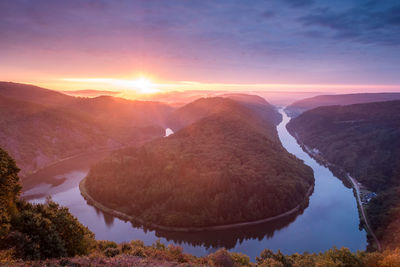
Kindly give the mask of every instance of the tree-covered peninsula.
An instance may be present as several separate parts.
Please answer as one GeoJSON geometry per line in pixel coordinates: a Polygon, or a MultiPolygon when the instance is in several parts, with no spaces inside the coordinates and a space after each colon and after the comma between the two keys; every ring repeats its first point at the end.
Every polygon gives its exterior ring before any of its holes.
{"type": "Polygon", "coordinates": [[[253,221],[275,216],[291,211],[307,199],[314,182],[312,170],[284,149],[279,140],[275,126],[277,112],[266,102],[256,106],[227,98],[209,98],[198,100],[176,111],[180,118],[185,118],[186,125],[171,136],[152,141],[140,147],[120,150],[93,167],[84,182],[87,193],[96,201],[107,207],[135,217],[148,224],[175,227],[203,227],[253,221]],[[273,113],[274,117],[264,116],[273,113]],[[197,118],[192,122],[193,117],[197,118]]]}

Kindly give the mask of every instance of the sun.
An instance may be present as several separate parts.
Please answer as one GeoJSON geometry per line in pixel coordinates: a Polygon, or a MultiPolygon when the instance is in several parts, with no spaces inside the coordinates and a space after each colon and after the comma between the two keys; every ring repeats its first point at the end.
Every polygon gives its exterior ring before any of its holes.
{"type": "Polygon", "coordinates": [[[141,77],[137,79],[132,81],[132,86],[140,93],[145,94],[149,94],[158,92],[158,90],[156,89],[154,84],[148,79],[144,77],[141,77]]]}

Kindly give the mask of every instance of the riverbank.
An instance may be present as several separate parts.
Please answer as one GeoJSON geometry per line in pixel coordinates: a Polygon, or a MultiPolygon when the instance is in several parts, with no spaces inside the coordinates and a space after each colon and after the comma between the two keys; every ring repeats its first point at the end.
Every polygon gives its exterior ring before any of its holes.
{"type": "Polygon", "coordinates": [[[96,148],[98,149],[90,150],[85,150],[78,153],[72,154],[66,157],[53,160],[46,164],[38,168],[28,171],[23,175],[20,174],[21,180],[24,181],[24,179],[29,178],[27,177],[33,176],[42,170],[50,168],[56,165],[64,162],[69,160],[84,156],[93,154],[98,153],[110,152],[125,148],[126,147],[132,147],[139,146],[155,138],[160,138],[165,136],[161,135],[155,137],[147,138],[140,140],[131,141],[127,143],[120,143],[116,145],[110,146],[103,146],[96,148]]]}
{"type": "Polygon", "coordinates": [[[93,151],[86,151],[75,154],[69,156],[64,158],[58,159],[49,163],[46,165],[37,169],[33,170],[22,176],[21,177],[22,180],[25,179],[30,176],[34,175],[39,172],[45,169],[52,167],[65,161],[77,158],[83,156],[89,155],[95,153],[107,152],[108,151],[110,152],[116,149],[112,148],[100,148],[100,149],[93,151]]]}
{"type": "Polygon", "coordinates": [[[110,214],[121,219],[137,223],[153,229],[157,229],[166,231],[181,232],[189,232],[212,231],[225,230],[247,226],[255,225],[279,219],[290,215],[300,211],[301,207],[306,203],[313,192],[314,188],[314,185],[310,186],[304,199],[302,202],[292,209],[288,211],[275,216],[253,221],[220,225],[199,227],[172,227],[160,225],[152,223],[148,223],[140,218],[126,214],[108,207],[101,203],[95,200],[88,194],[85,183],[86,181],[86,177],[79,183],[79,187],[81,194],[89,204],[101,210],[106,213],[110,214]]]}
{"type": "Polygon", "coordinates": [[[356,198],[358,208],[360,216],[363,222],[364,228],[370,237],[372,237],[373,241],[376,246],[376,250],[382,251],[381,245],[375,234],[369,225],[368,217],[367,216],[360,196],[360,192],[357,180],[344,171],[341,167],[331,163],[328,161],[321,155],[315,152],[309,148],[303,143],[299,140],[298,136],[295,132],[293,135],[300,146],[308,155],[314,159],[319,163],[331,170],[332,172],[339,173],[341,178],[345,178],[350,184],[356,198]]]}
{"type": "Polygon", "coordinates": [[[22,195],[29,190],[38,184],[43,183],[47,183],[53,186],[57,186],[60,181],[48,180],[42,178],[44,177],[38,177],[42,171],[50,169],[69,161],[74,160],[81,158],[89,158],[87,157],[95,158],[99,157],[100,158],[105,157],[109,153],[111,153],[114,149],[107,148],[103,148],[95,151],[87,151],[79,153],[57,160],[50,163],[44,167],[38,169],[34,171],[28,175],[26,175],[21,178],[22,188],[22,195]]]}
{"type": "MultiPolygon", "coordinates": [[[[79,182],[86,177],[96,155],[69,160],[50,168],[41,171],[31,179],[38,181],[56,181],[63,179],[64,183],[55,187],[41,184],[37,184],[31,192],[39,195],[33,200],[29,200],[33,203],[43,203],[46,196],[51,196],[54,201],[68,208],[73,215],[93,232],[98,240],[109,240],[119,243],[134,240],[142,240],[146,245],[150,245],[158,240],[165,245],[171,244],[182,247],[185,252],[199,257],[208,255],[211,251],[223,247],[227,249],[249,255],[252,262],[257,258],[265,247],[275,251],[279,250],[286,255],[305,252],[316,253],[328,250],[334,246],[339,247],[347,247],[353,252],[366,249],[367,244],[366,233],[364,229],[359,228],[359,215],[353,192],[347,188],[323,166],[317,163],[306,153],[302,149],[284,127],[287,121],[286,116],[284,121],[278,128],[282,144],[291,153],[303,161],[314,170],[315,181],[314,190],[307,202],[296,212],[283,218],[259,224],[219,231],[177,232],[154,229],[122,219],[104,212],[87,202],[82,195],[79,188],[79,182]]],[[[288,210],[298,204],[294,204],[288,210]]]]}
{"type": "Polygon", "coordinates": [[[351,181],[354,187],[354,189],[356,192],[357,199],[360,210],[364,219],[365,226],[368,230],[367,231],[373,238],[377,246],[377,250],[380,251],[382,251],[382,249],[379,241],[374,233],[371,228],[368,221],[363,204],[361,200],[360,193],[360,188],[358,183],[357,180],[352,177],[348,174],[347,175],[348,179],[351,181]]]}

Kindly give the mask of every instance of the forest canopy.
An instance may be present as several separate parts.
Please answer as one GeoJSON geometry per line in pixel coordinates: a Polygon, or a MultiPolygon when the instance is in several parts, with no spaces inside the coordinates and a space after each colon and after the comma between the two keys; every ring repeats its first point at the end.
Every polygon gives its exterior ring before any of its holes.
{"type": "Polygon", "coordinates": [[[93,233],[70,214],[68,209],[60,206],[54,202],[50,200],[43,204],[31,204],[19,199],[19,195],[21,188],[18,175],[19,170],[14,161],[7,152],[0,148],[0,250],[11,250],[14,257],[29,260],[63,257],[87,254],[93,246],[95,241],[93,233]]]}
{"type": "Polygon", "coordinates": [[[400,188],[400,101],[379,102],[341,106],[320,107],[303,113],[288,124],[288,130],[310,149],[317,149],[322,157],[332,164],[339,166],[369,189],[377,193],[377,197],[373,198],[368,204],[367,211],[372,227],[384,246],[395,247],[400,245],[400,200],[399,196],[400,188]]]}
{"type": "Polygon", "coordinates": [[[166,226],[195,227],[217,225],[257,220],[278,215],[294,208],[305,200],[314,182],[312,170],[283,148],[277,135],[275,124],[278,113],[266,102],[253,108],[231,99],[223,98],[208,98],[199,100],[181,109],[180,117],[188,121],[191,116],[184,112],[200,105],[208,108],[210,112],[195,113],[199,118],[169,137],[152,141],[138,148],[120,150],[91,169],[85,183],[89,195],[106,206],[136,217],[150,223],[166,226]],[[274,117],[266,117],[265,114],[274,114],[274,117]]]}

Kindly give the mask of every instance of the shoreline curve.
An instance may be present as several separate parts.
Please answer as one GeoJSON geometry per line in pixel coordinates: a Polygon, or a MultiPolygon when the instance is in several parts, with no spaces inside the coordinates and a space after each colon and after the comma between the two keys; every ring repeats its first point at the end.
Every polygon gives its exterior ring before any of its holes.
{"type": "Polygon", "coordinates": [[[113,209],[108,207],[101,203],[93,199],[88,193],[85,185],[86,181],[86,177],[80,181],[79,185],[80,193],[89,204],[103,211],[104,212],[127,221],[135,222],[147,227],[165,231],[178,232],[190,232],[213,231],[224,230],[259,224],[271,221],[285,217],[294,213],[300,210],[301,206],[305,203],[312,194],[314,190],[314,183],[310,186],[304,198],[304,200],[295,207],[285,212],[278,215],[262,219],[252,221],[235,223],[219,225],[210,226],[190,227],[179,227],[167,226],[151,223],[146,222],[142,219],[134,216],[128,215],[122,212],[113,209]]]}
{"type": "MultiPolygon", "coordinates": [[[[312,158],[320,164],[326,167],[332,172],[331,167],[336,168],[345,173],[343,178],[347,179],[350,183],[354,194],[356,199],[359,216],[362,220],[364,224],[364,228],[368,235],[370,235],[375,243],[377,251],[382,251],[382,247],[379,240],[370,226],[369,223],[368,217],[365,211],[364,206],[361,200],[360,195],[360,191],[357,180],[349,175],[349,173],[345,172],[343,168],[330,162],[321,155],[315,153],[307,146],[302,142],[294,130],[293,135],[297,142],[303,150],[305,152],[312,158]]],[[[343,180],[339,177],[335,176],[340,180],[343,180]]]]}

